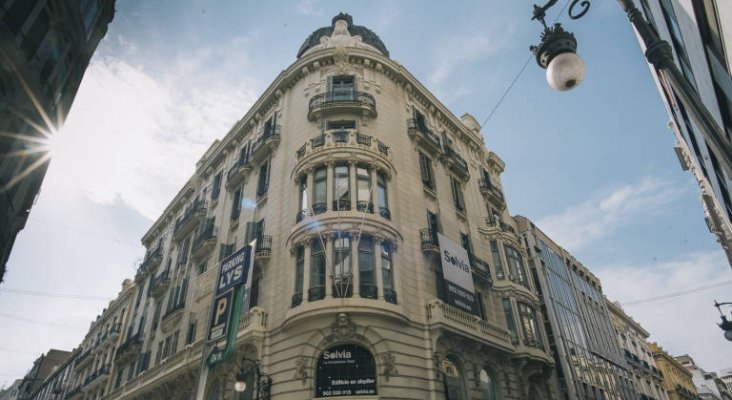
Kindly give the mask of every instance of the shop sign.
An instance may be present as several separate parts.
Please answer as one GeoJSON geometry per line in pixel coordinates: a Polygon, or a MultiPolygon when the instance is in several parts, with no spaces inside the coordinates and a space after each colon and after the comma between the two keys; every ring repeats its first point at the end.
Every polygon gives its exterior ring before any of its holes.
{"type": "Polygon", "coordinates": [[[438,241],[440,249],[440,256],[442,269],[445,282],[445,289],[448,304],[466,312],[476,315],[478,314],[478,309],[469,257],[467,251],[462,247],[439,233],[438,234],[438,241]]]}
{"type": "Polygon", "coordinates": [[[318,361],[316,375],[316,397],[320,398],[350,396],[372,396],[377,394],[376,381],[376,371],[374,359],[370,352],[363,347],[353,344],[345,344],[329,348],[322,353],[318,361]]]}

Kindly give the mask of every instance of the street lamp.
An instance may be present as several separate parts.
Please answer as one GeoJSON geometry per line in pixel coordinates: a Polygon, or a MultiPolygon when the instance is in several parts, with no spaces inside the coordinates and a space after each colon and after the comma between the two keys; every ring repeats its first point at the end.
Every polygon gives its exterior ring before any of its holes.
{"type": "MultiPolygon", "coordinates": [[[[255,400],[270,400],[270,392],[272,381],[270,376],[261,372],[258,361],[244,358],[240,360],[249,364],[253,367],[255,375],[254,380],[256,383],[256,393],[255,400]]],[[[246,378],[247,372],[242,365],[236,375],[236,380],[234,384],[234,390],[238,393],[244,393],[247,389],[246,378]]]]}
{"type": "MultiPolygon", "coordinates": [[[[556,90],[563,91],[569,90],[575,87],[583,80],[585,72],[585,64],[581,57],[576,53],[577,43],[573,34],[563,29],[559,22],[548,28],[545,21],[546,11],[559,0],[551,0],[542,7],[535,5],[532,19],[540,22],[544,28],[541,37],[541,43],[537,46],[531,46],[530,49],[534,54],[539,65],[546,70],[546,78],[549,85],[556,90]]],[[[591,6],[589,1],[574,0],[569,9],[569,18],[578,19],[585,15],[591,6]],[[576,14],[574,9],[579,4],[583,8],[576,14]]]]}
{"type": "MultiPolygon", "coordinates": [[[[654,68],[664,88],[669,96],[675,96],[688,112],[699,127],[707,144],[721,162],[722,168],[732,177],[732,145],[725,140],[725,134],[712,115],[703,103],[698,93],[682,73],[674,61],[672,49],[668,42],[660,39],[658,35],[645,19],[632,0],[617,0],[642,41],[645,48],[646,59],[654,68]]],[[[560,90],[568,90],[580,83],[584,75],[584,64],[576,53],[576,40],[572,33],[564,31],[558,23],[548,28],[544,20],[547,10],[556,4],[558,0],[549,0],[543,7],[534,5],[533,17],[544,26],[540,44],[529,48],[535,53],[539,66],[547,69],[547,79],[551,87],[560,90]]],[[[572,0],[568,12],[570,19],[579,19],[589,11],[591,0],[572,0]],[[579,5],[579,11],[574,10],[579,5]]]]}
{"type": "Polygon", "coordinates": [[[729,321],[723,313],[721,309],[722,305],[732,306],[732,302],[727,302],[719,303],[715,301],[714,305],[720,313],[720,317],[723,322],[717,325],[724,331],[724,336],[728,341],[732,341],[732,321],[729,321]]]}

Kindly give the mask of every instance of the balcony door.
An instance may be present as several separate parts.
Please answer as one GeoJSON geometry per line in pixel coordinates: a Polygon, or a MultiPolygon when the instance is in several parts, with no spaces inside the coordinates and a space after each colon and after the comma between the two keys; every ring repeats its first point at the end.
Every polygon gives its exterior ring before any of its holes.
{"type": "Polygon", "coordinates": [[[355,88],[355,76],[343,76],[335,76],[331,77],[330,87],[330,91],[332,95],[331,100],[335,101],[354,100],[355,88]]]}

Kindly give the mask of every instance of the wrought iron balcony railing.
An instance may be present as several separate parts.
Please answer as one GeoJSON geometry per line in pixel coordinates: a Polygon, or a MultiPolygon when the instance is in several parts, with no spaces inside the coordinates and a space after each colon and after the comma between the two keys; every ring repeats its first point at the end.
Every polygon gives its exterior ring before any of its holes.
{"type": "Polygon", "coordinates": [[[411,139],[421,142],[429,149],[435,153],[439,153],[441,149],[441,142],[439,137],[425,124],[419,123],[414,119],[409,119],[407,122],[407,132],[411,139]]]}
{"type": "Polygon", "coordinates": [[[173,235],[176,240],[180,239],[196,227],[201,218],[205,216],[207,207],[207,205],[205,201],[201,199],[196,199],[186,208],[182,216],[176,221],[173,235]]]}
{"type": "Polygon", "coordinates": [[[323,299],[325,296],[325,286],[315,286],[308,289],[308,301],[314,301],[323,299]]]}
{"type": "Polygon", "coordinates": [[[369,116],[374,117],[377,115],[375,101],[374,97],[368,93],[352,91],[353,92],[336,92],[332,91],[316,95],[310,99],[309,106],[308,119],[313,120],[325,113],[347,111],[361,112],[369,116]]]}
{"type": "Polygon", "coordinates": [[[459,154],[450,146],[445,146],[444,150],[444,154],[442,157],[443,162],[447,164],[449,169],[462,178],[467,180],[469,177],[469,173],[468,164],[464,158],[459,154]]]}
{"type": "Polygon", "coordinates": [[[437,232],[430,229],[421,229],[419,232],[420,236],[421,246],[422,252],[426,254],[435,254],[439,253],[439,246],[437,238],[437,232]]]}
{"type": "Polygon", "coordinates": [[[504,209],[506,205],[504,194],[501,190],[483,177],[480,181],[479,186],[481,193],[490,201],[497,205],[500,209],[504,209]]]}

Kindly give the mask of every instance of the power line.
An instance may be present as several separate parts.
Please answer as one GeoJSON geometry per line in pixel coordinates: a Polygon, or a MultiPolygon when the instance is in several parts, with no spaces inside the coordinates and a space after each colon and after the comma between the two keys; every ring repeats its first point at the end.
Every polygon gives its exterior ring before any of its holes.
{"type": "MultiPolygon", "coordinates": [[[[482,129],[490,119],[505,99],[513,87],[519,79],[525,70],[531,60],[534,56],[530,54],[526,61],[523,64],[519,71],[514,78],[507,88],[501,96],[498,101],[489,114],[480,126],[482,129]]],[[[569,0],[568,0],[554,19],[553,23],[557,22],[569,4],[569,0]]]]}
{"type": "Polygon", "coordinates": [[[716,283],[680,291],[663,295],[640,299],[627,302],[620,304],[623,306],[627,306],[640,304],[650,302],[672,298],[684,295],[690,294],[707,290],[714,288],[732,284],[732,281],[724,281],[716,283]]]}
{"type": "Polygon", "coordinates": [[[35,320],[2,313],[0,313],[0,317],[11,319],[23,322],[49,326],[61,328],[72,329],[76,330],[84,328],[77,326],[73,326],[53,323],[35,320]]]}
{"type": "Polygon", "coordinates": [[[78,294],[66,294],[56,293],[41,291],[37,291],[24,289],[0,288],[0,292],[38,296],[44,297],[63,298],[82,300],[112,300],[112,298],[107,296],[84,295],[78,294]]]}

